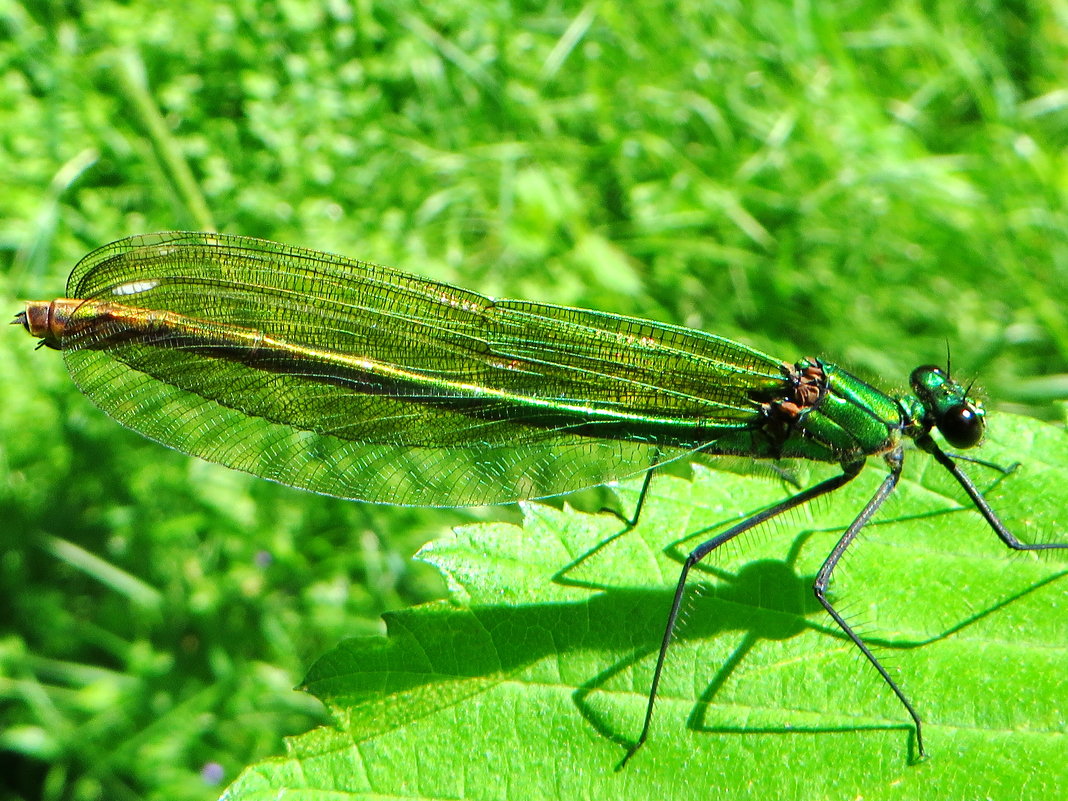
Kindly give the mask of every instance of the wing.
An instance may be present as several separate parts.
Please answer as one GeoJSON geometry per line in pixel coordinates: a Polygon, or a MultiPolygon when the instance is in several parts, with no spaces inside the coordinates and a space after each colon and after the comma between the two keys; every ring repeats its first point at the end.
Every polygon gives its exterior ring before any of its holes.
{"type": "Polygon", "coordinates": [[[68,296],[86,301],[74,314],[62,343],[69,371],[88,398],[118,421],[170,447],[283,483],[341,497],[406,505],[474,505],[550,496],[628,476],[706,445],[724,432],[753,427],[758,405],[753,398],[783,384],[779,361],[730,340],[635,318],[524,301],[498,300],[380,266],[249,238],[197,233],[163,233],[121,240],[91,253],[76,266],[68,283],[68,296]]]}

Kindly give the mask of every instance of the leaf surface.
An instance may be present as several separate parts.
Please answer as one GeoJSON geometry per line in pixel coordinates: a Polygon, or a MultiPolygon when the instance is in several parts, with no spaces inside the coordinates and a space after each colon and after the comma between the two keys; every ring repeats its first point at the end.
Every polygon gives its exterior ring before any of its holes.
{"type": "MultiPolygon", "coordinates": [[[[523,525],[477,524],[426,546],[418,555],[446,575],[451,598],[387,616],[388,636],[348,639],[313,665],[303,686],[330,707],[338,724],[291,739],[289,755],[250,767],[228,791],[228,798],[367,799],[657,797],[807,798],[1064,797],[1068,789],[1065,698],[1068,693],[1068,559],[1063,552],[1017,553],[1006,550],[953,482],[925,454],[909,453],[903,484],[845,558],[832,586],[837,603],[902,685],[922,715],[930,758],[919,762],[906,713],[885,685],[817,605],[809,587],[825,555],[884,475],[875,462],[851,485],[725,546],[692,574],[681,623],[667,661],[649,741],[622,770],[615,769],[640,730],[658,645],[682,557],[705,537],[790,494],[783,480],[695,468],[694,481],[658,476],[637,527],[620,535],[616,518],[529,504],[523,525]]],[[[1065,540],[1068,437],[1064,432],[1029,419],[998,415],[981,456],[1002,465],[1022,464],[1008,476],[978,464],[967,467],[1011,529],[1029,541],[1065,540]]],[[[619,491],[633,501],[635,487],[619,491]]]]}

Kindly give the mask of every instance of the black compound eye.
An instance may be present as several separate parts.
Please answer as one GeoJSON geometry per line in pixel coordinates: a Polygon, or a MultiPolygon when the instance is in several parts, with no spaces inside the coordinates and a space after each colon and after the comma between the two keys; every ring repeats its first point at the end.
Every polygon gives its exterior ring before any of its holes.
{"type": "Polygon", "coordinates": [[[971,404],[964,404],[950,407],[938,420],[937,427],[948,443],[954,447],[964,449],[973,447],[979,443],[983,435],[985,426],[982,414],[971,404]]]}

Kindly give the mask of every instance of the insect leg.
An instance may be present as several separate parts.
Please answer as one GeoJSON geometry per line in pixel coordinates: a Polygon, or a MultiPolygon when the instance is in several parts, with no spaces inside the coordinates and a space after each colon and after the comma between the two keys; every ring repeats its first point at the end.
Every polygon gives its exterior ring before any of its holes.
{"type": "Polygon", "coordinates": [[[900,447],[884,456],[891,470],[876,492],[849,526],[827,558],[816,577],[813,588],[817,600],[878,672],[906,709],[915,725],[918,750],[921,756],[925,755],[923,744],[920,718],[905,694],[869,648],[835,608],[825,594],[834,571],[842,557],[861,529],[867,524],[896,486],[899,480],[903,463],[903,453],[900,447]]]}
{"type": "Polygon", "coordinates": [[[1020,540],[1008,530],[972,481],[961,469],[949,454],[945,453],[930,436],[926,435],[917,439],[917,445],[929,453],[957,480],[981,514],[1001,540],[1009,547],[1015,550],[1039,550],[1068,548],[1068,543],[1026,543],[1020,540]]]}
{"type": "Polygon", "coordinates": [[[625,526],[624,532],[634,528],[637,523],[644,505],[647,493],[654,475],[657,471],[657,467],[660,459],[660,449],[656,448],[651,452],[649,465],[645,472],[642,485],[633,512],[629,517],[624,516],[622,512],[614,508],[604,507],[599,511],[615,515],[625,526]]]}
{"type": "Polygon", "coordinates": [[[622,762],[620,768],[630,759],[645,742],[649,733],[654,705],[666,655],[672,639],[685,589],[687,578],[691,569],[715,549],[745,532],[787,511],[839,488],[855,478],[865,463],[861,461],[856,463],[843,466],[843,473],[828,479],[795,495],[776,505],[758,513],[699,545],[687,557],[680,572],[671,607],[667,620],[655,668],[642,730],[638,739],[622,762]]]}

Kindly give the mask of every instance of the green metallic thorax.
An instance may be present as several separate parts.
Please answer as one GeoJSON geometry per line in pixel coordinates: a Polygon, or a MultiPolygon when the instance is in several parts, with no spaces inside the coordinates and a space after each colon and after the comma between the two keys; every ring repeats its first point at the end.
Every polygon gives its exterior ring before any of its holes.
{"type": "Polygon", "coordinates": [[[764,424],[744,432],[732,432],[718,438],[713,446],[705,450],[714,453],[743,453],[760,458],[799,458],[838,463],[851,463],[896,449],[904,439],[918,434],[917,414],[923,412],[920,402],[912,396],[891,397],[835,365],[812,359],[801,359],[790,372],[795,377],[811,367],[821,373],[818,396],[809,403],[799,404],[801,394],[791,395],[789,378],[784,384],[787,388],[784,400],[790,404],[790,414],[777,413],[783,406],[773,402],[764,405],[764,424]]]}
{"type": "Polygon", "coordinates": [[[812,410],[805,415],[800,426],[801,435],[797,438],[802,457],[821,458],[808,452],[813,448],[830,450],[836,462],[852,456],[880,454],[898,446],[907,422],[904,408],[900,402],[833,364],[822,364],[827,380],[826,393],[812,410]]]}

